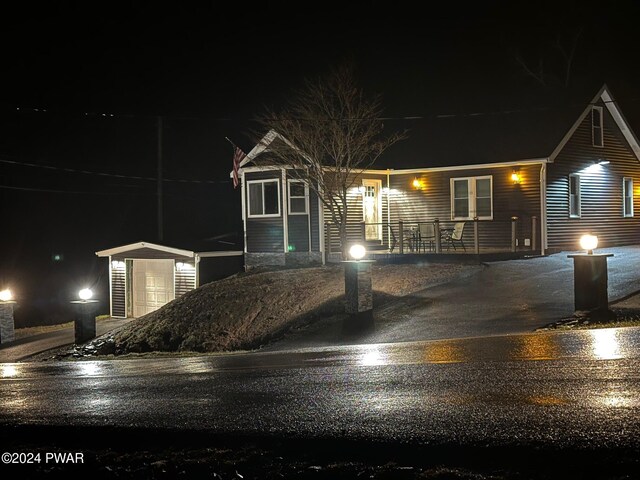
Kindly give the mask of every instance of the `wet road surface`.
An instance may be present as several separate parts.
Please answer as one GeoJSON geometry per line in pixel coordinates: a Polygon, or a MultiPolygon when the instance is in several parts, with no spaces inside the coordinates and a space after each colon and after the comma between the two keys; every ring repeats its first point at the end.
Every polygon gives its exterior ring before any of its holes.
{"type": "Polygon", "coordinates": [[[429,444],[533,445],[586,448],[638,448],[640,439],[640,327],[618,328],[410,343],[351,346],[281,352],[156,359],[0,364],[0,424],[8,425],[104,426],[187,429],[223,433],[418,442],[429,444]]]}

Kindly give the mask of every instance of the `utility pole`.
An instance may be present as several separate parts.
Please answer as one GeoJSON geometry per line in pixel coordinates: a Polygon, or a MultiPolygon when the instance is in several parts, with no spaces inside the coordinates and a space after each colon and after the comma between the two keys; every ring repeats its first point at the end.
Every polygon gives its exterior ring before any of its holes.
{"type": "Polygon", "coordinates": [[[162,145],[163,123],[162,116],[158,116],[157,119],[157,189],[157,219],[158,237],[159,241],[163,241],[163,184],[162,161],[162,145]]]}

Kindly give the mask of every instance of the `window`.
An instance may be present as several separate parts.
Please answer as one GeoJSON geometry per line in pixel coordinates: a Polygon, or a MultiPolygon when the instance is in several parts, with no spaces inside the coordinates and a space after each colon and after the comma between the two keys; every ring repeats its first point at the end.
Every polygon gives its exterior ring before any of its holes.
{"type": "Polygon", "coordinates": [[[492,205],[492,176],[483,176],[485,177],[451,178],[451,188],[452,220],[470,220],[476,217],[482,220],[489,220],[493,218],[492,205]]]}
{"type": "Polygon", "coordinates": [[[569,214],[570,218],[581,218],[581,205],[580,182],[580,176],[576,174],[571,174],[569,177],[569,214]]]}
{"type": "Polygon", "coordinates": [[[633,179],[626,176],[623,180],[623,213],[624,217],[634,217],[633,206],[633,179]]]}
{"type": "Polygon", "coordinates": [[[267,180],[247,181],[248,190],[249,217],[274,217],[280,215],[280,200],[279,181],[276,179],[271,179],[267,180]]]}
{"type": "Polygon", "coordinates": [[[294,215],[299,215],[308,214],[308,202],[309,194],[308,185],[304,182],[300,180],[288,180],[289,206],[289,214],[294,215]]]}
{"type": "Polygon", "coordinates": [[[592,109],[592,142],[593,146],[603,147],[603,111],[602,107],[594,106],[592,109]]]}

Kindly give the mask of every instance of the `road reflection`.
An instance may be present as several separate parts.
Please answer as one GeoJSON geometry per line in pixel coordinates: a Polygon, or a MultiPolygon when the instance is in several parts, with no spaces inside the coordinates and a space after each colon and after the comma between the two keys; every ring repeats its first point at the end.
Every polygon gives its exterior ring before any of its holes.
{"type": "Polygon", "coordinates": [[[84,361],[0,364],[0,381],[12,381],[44,376],[53,377],[58,376],[89,377],[178,374],[197,375],[214,372],[272,370],[287,368],[348,367],[372,368],[389,365],[456,364],[490,362],[550,361],[568,359],[607,361],[637,358],[640,354],[640,327],[615,328],[553,332],[540,332],[531,334],[370,345],[352,345],[312,348],[284,351],[206,355],[183,357],[147,358],[84,361]]]}

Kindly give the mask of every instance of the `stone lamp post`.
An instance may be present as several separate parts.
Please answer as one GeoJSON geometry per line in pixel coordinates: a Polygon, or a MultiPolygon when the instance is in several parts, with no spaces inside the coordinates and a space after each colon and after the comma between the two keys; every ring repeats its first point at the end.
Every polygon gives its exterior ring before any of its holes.
{"type": "Polygon", "coordinates": [[[10,342],[15,339],[14,308],[16,302],[13,300],[13,296],[10,290],[7,289],[0,291],[0,344],[10,342]]]}
{"type": "Polygon", "coordinates": [[[89,289],[82,289],[79,293],[80,300],[70,301],[74,308],[75,314],[74,328],[75,336],[75,344],[81,344],[96,337],[96,322],[95,318],[98,302],[97,300],[92,300],[93,292],[89,289]]]}
{"type": "Polygon", "coordinates": [[[345,267],[345,311],[349,315],[343,323],[343,334],[350,335],[370,332],[374,330],[371,265],[375,262],[371,260],[362,260],[366,254],[366,249],[361,245],[353,245],[349,252],[353,260],[342,261],[345,267]]]}
{"type": "Polygon", "coordinates": [[[581,246],[587,253],[567,255],[574,260],[574,305],[576,311],[588,311],[598,315],[606,315],[610,314],[608,302],[608,283],[607,258],[613,256],[613,254],[594,254],[593,251],[597,247],[598,241],[597,237],[592,235],[584,235],[580,241],[581,246]]]}

